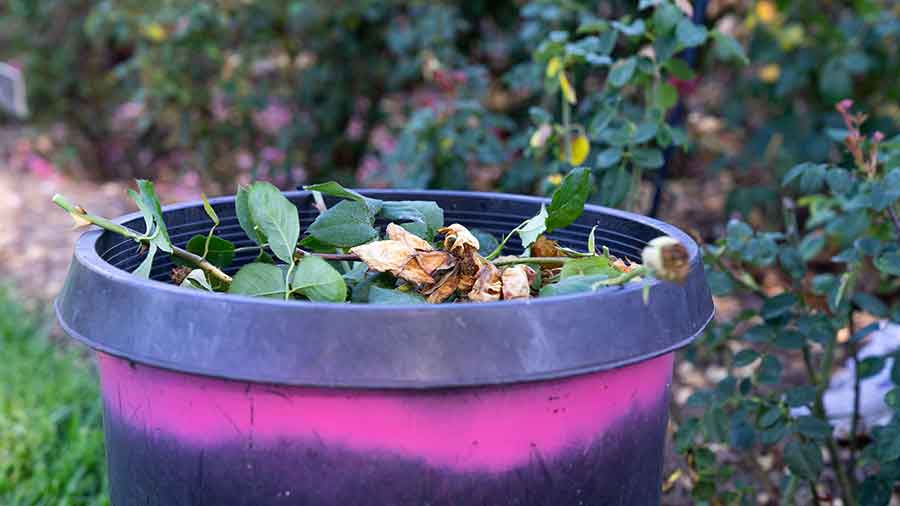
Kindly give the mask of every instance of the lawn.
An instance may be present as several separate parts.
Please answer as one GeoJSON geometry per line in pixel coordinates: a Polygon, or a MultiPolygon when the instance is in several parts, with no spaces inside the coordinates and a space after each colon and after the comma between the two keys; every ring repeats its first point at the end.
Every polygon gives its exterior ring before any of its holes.
{"type": "Polygon", "coordinates": [[[100,402],[92,363],[77,349],[54,345],[49,338],[51,316],[24,309],[10,289],[0,286],[0,430],[0,504],[7,506],[35,506],[39,505],[68,506],[108,505],[100,402]]]}

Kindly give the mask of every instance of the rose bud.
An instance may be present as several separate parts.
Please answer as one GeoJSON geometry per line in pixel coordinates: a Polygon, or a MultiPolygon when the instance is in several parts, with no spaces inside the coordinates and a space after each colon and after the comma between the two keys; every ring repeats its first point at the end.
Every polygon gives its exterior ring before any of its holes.
{"type": "Polygon", "coordinates": [[[662,236],[651,240],[642,252],[642,263],[656,278],[674,282],[683,282],[686,278],[690,271],[689,255],[687,249],[675,238],[668,236],[662,236]]]}

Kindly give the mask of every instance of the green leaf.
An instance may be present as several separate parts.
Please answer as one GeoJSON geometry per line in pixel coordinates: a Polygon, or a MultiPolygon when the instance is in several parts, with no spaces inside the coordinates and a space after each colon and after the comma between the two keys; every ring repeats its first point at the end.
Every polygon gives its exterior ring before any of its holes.
{"type": "Polygon", "coordinates": [[[665,62],[664,67],[675,77],[681,80],[687,81],[695,78],[696,74],[687,62],[680,58],[675,58],[665,62]]]}
{"type": "Polygon", "coordinates": [[[771,355],[766,355],[763,359],[757,371],[757,379],[760,383],[767,384],[777,384],[779,381],[783,367],[780,361],[775,357],[771,355]]]}
{"type": "Polygon", "coordinates": [[[203,205],[204,210],[209,218],[213,221],[214,225],[217,226],[221,223],[219,217],[209,202],[205,195],[201,194],[201,198],[203,205]]]}
{"type": "Polygon", "coordinates": [[[489,233],[480,229],[474,228],[469,231],[478,241],[480,246],[479,253],[483,256],[487,256],[500,244],[496,237],[489,233]]]}
{"type": "Polygon", "coordinates": [[[267,239],[264,233],[257,226],[253,219],[250,211],[249,198],[249,191],[247,187],[242,186],[238,188],[235,199],[235,209],[239,224],[247,236],[258,245],[262,245],[267,243],[267,239]]]}
{"type": "Polygon", "coordinates": [[[869,356],[860,361],[859,366],[859,375],[861,379],[869,378],[878,374],[883,370],[886,364],[886,359],[881,356],[869,356]]]}
{"type": "Polygon", "coordinates": [[[347,294],[347,286],[341,274],[319,256],[304,256],[294,269],[291,284],[292,289],[312,301],[337,302],[345,302],[347,294]]]}
{"type": "Polygon", "coordinates": [[[154,237],[151,241],[160,249],[168,253],[173,251],[172,246],[163,217],[160,202],[155,192],[153,183],[147,180],[136,180],[140,193],[138,194],[131,190],[129,192],[144,216],[145,223],[147,226],[147,233],[154,237]]]}
{"type": "Polygon", "coordinates": [[[654,25],[655,31],[661,34],[668,32],[674,28],[681,19],[685,19],[682,13],[676,6],[669,2],[663,2],[655,9],[652,18],[654,25]]]}
{"type": "Polygon", "coordinates": [[[560,186],[553,193],[550,204],[547,209],[546,230],[548,232],[565,227],[572,223],[582,214],[591,186],[589,168],[579,167],[572,170],[567,174],[560,186]]]}
{"type": "Polygon", "coordinates": [[[608,81],[613,87],[620,88],[629,82],[634,74],[637,66],[637,61],[635,57],[631,57],[626,59],[617,61],[611,68],[608,78],[608,81]]]}
{"type": "Polygon", "coordinates": [[[214,291],[207,278],[205,272],[201,269],[193,269],[185,278],[179,286],[184,287],[198,289],[212,292],[214,291]]]}
{"type": "Polygon", "coordinates": [[[894,460],[900,458],[900,425],[893,423],[882,427],[878,427],[873,430],[875,437],[876,452],[880,460],[884,462],[894,460]]]}
{"type": "Polygon", "coordinates": [[[425,201],[388,201],[383,203],[380,213],[382,217],[389,221],[393,221],[397,222],[406,221],[416,223],[421,225],[421,227],[410,231],[414,233],[418,230],[424,230],[423,234],[416,234],[425,239],[431,240],[439,228],[443,227],[444,221],[443,211],[435,202],[425,201]]]}
{"type": "Polygon", "coordinates": [[[656,169],[662,167],[664,160],[662,152],[658,149],[652,148],[636,148],[631,151],[631,157],[633,162],[639,167],[647,169],[656,169]]]}
{"type": "Polygon", "coordinates": [[[804,385],[800,386],[794,387],[785,392],[785,402],[791,407],[810,406],[815,402],[816,396],[816,388],[810,385],[804,385]]]}
{"type": "Polygon", "coordinates": [[[793,308],[799,301],[798,297],[791,293],[783,293],[776,296],[768,298],[763,302],[761,313],[762,317],[766,320],[773,320],[789,314],[793,308]]]}
{"type": "Polygon", "coordinates": [[[802,479],[815,481],[823,468],[823,463],[821,453],[818,445],[811,442],[806,442],[792,441],[784,447],[784,461],[792,473],[802,479]]]}
{"type": "Polygon", "coordinates": [[[596,160],[596,164],[598,168],[608,168],[613,166],[621,160],[624,151],[619,147],[611,147],[604,150],[599,153],[596,160]]]}
{"type": "Polygon", "coordinates": [[[374,227],[374,218],[365,204],[352,201],[342,201],[318,216],[308,229],[308,233],[318,241],[338,247],[353,247],[367,242],[376,238],[378,234],[374,227]]]}
{"type": "Polygon", "coordinates": [[[629,24],[628,24],[617,21],[612,21],[611,26],[625,35],[632,37],[642,35],[645,31],[645,24],[642,19],[638,19],[629,24]]]}
{"type": "Polygon", "coordinates": [[[592,257],[587,257],[570,260],[564,263],[560,273],[560,280],[575,276],[583,276],[604,275],[608,277],[614,277],[621,273],[610,264],[609,258],[601,256],[594,256],[592,257]]]}
{"type": "Polygon", "coordinates": [[[516,230],[521,240],[523,248],[527,248],[541,235],[547,230],[547,225],[546,225],[548,214],[544,205],[542,205],[538,214],[525,222],[516,230]]]}
{"type": "Polygon", "coordinates": [[[606,171],[601,181],[600,192],[604,205],[611,206],[615,206],[623,201],[629,190],[631,182],[631,178],[628,172],[625,168],[624,164],[620,164],[618,167],[606,171]]]}
{"type": "Polygon", "coordinates": [[[871,476],[866,478],[860,486],[859,497],[859,506],[889,506],[891,499],[893,488],[893,480],[889,480],[881,479],[877,476],[871,476]]]}
{"type": "Polygon", "coordinates": [[[869,293],[863,292],[858,292],[853,295],[853,301],[857,306],[866,311],[879,318],[887,318],[889,314],[889,308],[881,299],[869,293]]]}
{"type": "Polygon", "coordinates": [[[593,291],[593,284],[598,281],[608,279],[607,275],[593,275],[591,276],[573,276],[545,286],[540,291],[540,297],[549,296],[563,295],[593,291]]]}
{"type": "Polygon", "coordinates": [[[759,353],[754,350],[750,349],[743,349],[737,353],[734,357],[733,364],[736,367],[744,367],[751,364],[756,361],[760,357],[759,353]]]}
{"type": "Polygon", "coordinates": [[[283,298],[286,290],[284,270],[275,265],[255,262],[243,266],[234,276],[227,293],[274,298],[283,298]]]}
{"type": "Polygon", "coordinates": [[[423,304],[427,303],[424,297],[414,292],[401,291],[396,289],[392,289],[375,286],[371,286],[368,293],[369,303],[373,304],[390,305],[423,304]]]}
{"type": "Polygon", "coordinates": [[[144,259],[132,273],[134,275],[145,279],[149,279],[150,272],[152,268],[153,261],[158,248],[155,242],[150,242],[144,259]]]}
{"type": "Polygon", "coordinates": [[[706,27],[694,24],[689,18],[682,18],[678,23],[676,27],[676,35],[679,43],[683,46],[687,48],[699,46],[706,41],[708,34],[706,27]]]}
{"type": "Polygon", "coordinates": [[[824,247],[826,242],[824,235],[817,233],[813,233],[803,238],[798,245],[798,252],[801,258],[804,262],[808,262],[818,255],[824,247]]]}
{"type": "Polygon", "coordinates": [[[303,186],[303,189],[309,191],[317,191],[323,194],[350,200],[366,204],[370,211],[373,215],[377,214],[382,207],[383,201],[366,197],[352,190],[347,189],[335,181],[303,186]]]}
{"type": "Polygon", "coordinates": [[[743,65],[749,64],[749,59],[740,43],[731,36],[717,30],[713,30],[711,34],[715,42],[713,50],[716,57],[723,61],[735,61],[743,65]]]}
{"type": "MultiPolygon", "coordinates": [[[[235,245],[229,241],[216,236],[213,236],[209,238],[209,247],[206,255],[206,259],[215,266],[222,268],[228,267],[232,263],[235,253],[235,245]]],[[[207,236],[203,235],[194,235],[188,242],[185,249],[199,256],[203,257],[206,244],[207,236]]],[[[193,264],[184,261],[173,256],[173,263],[192,266],[193,264]]]]}
{"type": "Polygon", "coordinates": [[[900,276],[900,252],[896,251],[884,254],[876,258],[874,262],[875,267],[883,273],[895,276],[900,276]]]}
{"type": "Polygon", "coordinates": [[[288,264],[292,263],[300,231],[299,217],[297,209],[274,185],[266,182],[255,182],[249,188],[249,195],[248,199],[250,212],[254,222],[268,239],[268,245],[277,258],[288,264]]]}
{"type": "Polygon", "coordinates": [[[655,94],[655,100],[660,109],[666,111],[676,105],[679,97],[677,89],[671,83],[661,83],[656,87],[655,94]]]}
{"type": "Polygon", "coordinates": [[[827,422],[816,417],[806,415],[808,416],[800,416],[796,418],[796,428],[798,432],[810,438],[814,439],[823,440],[831,435],[832,431],[832,427],[827,422]]]}

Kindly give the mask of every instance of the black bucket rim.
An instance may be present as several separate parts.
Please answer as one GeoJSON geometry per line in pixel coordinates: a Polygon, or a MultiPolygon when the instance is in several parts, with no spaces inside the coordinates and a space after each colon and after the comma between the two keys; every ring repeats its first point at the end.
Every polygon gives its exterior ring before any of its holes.
{"type": "MultiPolygon", "coordinates": [[[[564,360],[536,360],[541,363],[504,372],[496,364],[473,358],[455,364],[453,370],[402,372],[391,366],[363,368],[363,374],[347,374],[367,358],[336,356],[365,350],[322,347],[318,358],[345,359],[345,366],[314,369],[312,375],[298,372],[305,365],[287,360],[274,365],[258,360],[248,363],[235,356],[259,350],[246,349],[219,353],[194,349],[190,353],[174,352],[154,343],[160,336],[152,329],[134,332],[112,324],[114,316],[99,305],[100,293],[121,295],[120,304],[146,299],[161,303],[160,295],[178,300],[189,299],[208,308],[228,304],[229,319],[241,319],[234,312],[265,310],[286,316],[301,312],[311,319],[340,310],[350,318],[379,319],[401,324],[414,318],[453,319],[459,323],[435,333],[432,338],[464,328],[487,312],[507,314],[503,322],[510,323],[509,315],[528,307],[528,316],[540,313],[546,321],[537,327],[535,322],[507,330],[526,330],[541,334],[550,329],[553,317],[574,303],[590,310],[614,302],[634,309],[634,299],[643,299],[644,282],[575,294],[486,303],[415,305],[342,304],[284,300],[187,290],[172,284],[139,278],[103,259],[97,252],[97,243],[106,232],[96,228],[86,231],[76,242],[72,263],[64,288],[53,305],[61,326],[68,335],[98,351],[139,363],[176,371],[224,379],[299,386],[424,389],[518,383],[559,378],[617,368],[675,351],[693,341],[713,318],[714,308],[705,278],[699,247],[688,234],[665,222],[637,214],[595,205],[586,205],[583,216],[595,214],[647,227],[680,240],[689,250],[691,273],[682,285],[650,280],[650,302],[642,311],[671,304],[684,309],[678,325],[678,330],[644,349],[624,350],[584,361],[568,354],[564,360]]],[[[388,200],[488,199],[535,206],[549,203],[549,199],[501,193],[434,190],[356,190],[365,195],[388,200]]],[[[215,336],[203,338],[221,349],[221,331],[234,328],[215,324],[207,317],[203,322],[215,336]]],[[[309,327],[326,334],[312,339],[341,339],[338,331],[318,319],[309,327]]],[[[257,313],[255,324],[284,335],[297,333],[270,320],[259,321],[263,314],[257,313]]],[[[201,207],[200,200],[163,206],[164,215],[201,207]]],[[[644,332],[629,331],[638,340],[651,337],[646,319],[638,319],[636,327],[644,332]]],[[[381,336],[384,342],[402,345],[384,330],[367,325],[368,331],[381,336]]],[[[283,194],[294,201],[312,197],[309,191],[290,191],[283,194]]],[[[121,224],[142,218],[140,213],[131,213],[112,220],[121,224]]],[[[234,196],[209,199],[212,205],[232,205],[234,196]]],[[[471,337],[443,335],[447,340],[474,341],[471,337]]],[[[505,337],[502,323],[491,324],[497,335],[505,337]]],[[[421,358],[421,354],[402,354],[395,359],[421,358]]],[[[146,324],[154,319],[145,316],[138,322],[146,324]]],[[[449,351],[443,348],[430,350],[439,354],[449,351]]],[[[476,342],[467,351],[479,350],[476,342]]]]}

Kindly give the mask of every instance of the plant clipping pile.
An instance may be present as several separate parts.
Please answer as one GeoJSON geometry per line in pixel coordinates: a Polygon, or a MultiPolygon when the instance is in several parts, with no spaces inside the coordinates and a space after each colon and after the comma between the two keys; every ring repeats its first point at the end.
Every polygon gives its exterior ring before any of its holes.
{"type": "Polygon", "coordinates": [[[581,215],[590,189],[590,172],[583,168],[571,171],[553,195],[550,203],[499,240],[484,232],[455,223],[444,225],[443,210],[432,201],[385,201],[369,198],[331,182],[304,187],[313,193],[319,214],[302,237],[297,209],[275,186],[261,181],[239,188],[234,203],[239,224],[254,245],[240,248],[215,234],[221,220],[205,197],[202,204],[212,224],[207,234],[193,236],[182,249],[171,242],[158,198],[150,181],[138,180],[138,192],[130,191],[145,220],[145,232],[139,232],[92,214],[57,194],[53,200],[73,217],[77,226],[92,224],[134,240],[146,255],[133,274],[148,279],[154,259],[161,252],[171,255],[175,267],[171,273],[172,282],[188,288],[261,297],[329,302],[365,302],[377,304],[404,304],[458,302],[486,302],[581,292],[655,277],[669,281],[682,281],[690,270],[686,248],[670,236],[654,239],[643,252],[643,264],[633,264],[612,256],[607,248],[597,249],[593,228],[584,252],[562,247],[543,234],[568,226],[581,215]],[[250,250],[259,253],[253,262],[243,265],[232,277],[226,273],[237,253],[250,250]],[[513,236],[518,236],[525,251],[520,256],[503,256],[504,248],[513,236]],[[337,204],[327,209],[322,194],[341,198],[337,204]],[[388,222],[382,234],[376,227],[376,218],[388,222]]]}

